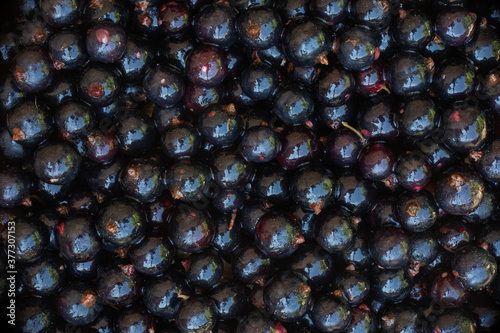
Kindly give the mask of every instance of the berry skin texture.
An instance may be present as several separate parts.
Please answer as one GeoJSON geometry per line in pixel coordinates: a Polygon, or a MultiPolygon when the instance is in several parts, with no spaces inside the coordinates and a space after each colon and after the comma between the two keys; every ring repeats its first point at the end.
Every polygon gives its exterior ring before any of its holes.
{"type": "Polygon", "coordinates": [[[435,189],[435,197],[437,205],[448,213],[455,215],[465,215],[475,210],[480,204],[484,195],[484,183],[481,177],[477,173],[462,166],[448,168],[441,174],[437,181],[435,189]]]}
{"type": "Polygon", "coordinates": [[[121,26],[117,24],[108,22],[104,22],[96,25],[90,31],[87,36],[86,43],[87,50],[91,59],[91,60],[104,63],[113,63],[122,57],[127,47],[127,40],[125,32],[121,26]]]}
{"type": "Polygon", "coordinates": [[[453,271],[453,275],[469,290],[482,290],[491,284],[497,273],[497,264],[493,256],[487,251],[479,247],[467,245],[458,249],[451,262],[451,267],[453,271]]]}
{"type": "Polygon", "coordinates": [[[19,52],[13,61],[11,74],[13,81],[20,90],[29,93],[38,93],[50,86],[53,80],[55,74],[55,70],[52,62],[47,53],[41,48],[33,46],[26,48],[19,52]]]}

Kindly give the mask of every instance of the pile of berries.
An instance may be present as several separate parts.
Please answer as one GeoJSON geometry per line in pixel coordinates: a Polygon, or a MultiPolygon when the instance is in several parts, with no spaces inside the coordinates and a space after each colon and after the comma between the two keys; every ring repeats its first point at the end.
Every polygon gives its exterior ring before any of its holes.
{"type": "Polygon", "coordinates": [[[15,302],[15,329],[20,332],[181,333],[461,332],[498,332],[500,325],[500,89],[500,2],[483,0],[11,0],[2,5],[0,44],[0,213],[0,301],[3,309],[15,302]]]}

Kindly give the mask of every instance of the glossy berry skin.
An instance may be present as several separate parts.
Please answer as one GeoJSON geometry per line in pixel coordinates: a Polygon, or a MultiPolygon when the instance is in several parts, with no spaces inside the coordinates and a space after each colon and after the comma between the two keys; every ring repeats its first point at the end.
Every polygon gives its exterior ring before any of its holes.
{"type": "Polygon", "coordinates": [[[130,196],[143,203],[153,201],[164,191],[164,172],[155,162],[143,159],[134,159],[124,166],[120,176],[120,183],[123,193],[130,196]]]}
{"type": "Polygon", "coordinates": [[[93,161],[99,163],[106,163],[110,161],[115,157],[118,152],[118,141],[115,135],[111,134],[106,134],[100,130],[96,130],[88,134],[87,139],[87,143],[86,156],[93,161]]]}
{"type": "Polygon", "coordinates": [[[123,311],[120,311],[114,320],[116,325],[114,325],[116,333],[132,333],[141,330],[146,332],[155,330],[156,322],[156,318],[149,313],[145,307],[141,304],[137,304],[127,308],[123,311]]]}
{"type": "Polygon", "coordinates": [[[477,165],[477,169],[485,180],[491,183],[496,184],[500,183],[500,168],[498,165],[500,158],[500,139],[496,139],[486,144],[484,148],[484,155],[481,159],[477,165]]]}
{"type": "Polygon", "coordinates": [[[194,253],[199,252],[209,247],[214,236],[215,231],[212,219],[208,215],[203,212],[184,204],[178,212],[174,213],[168,226],[168,233],[172,242],[177,248],[178,250],[190,253],[194,253]]]}
{"type": "Polygon", "coordinates": [[[278,134],[272,129],[266,126],[254,126],[245,132],[241,145],[242,153],[247,160],[251,162],[260,163],[268,162],[274,159],[278,153],[280,143],[278,134]]]}
{"type": "Polygon", "coordinates": [[[156,38],[160,37],[162,34],[162,32],[158,21],[160,9],[160,3],[157,1],[149,1],[145,2],[140,2],[138,6],[130,6],[129,27],[133,28],[138,33],[144,35],[149,35],[156,38]]]}
{"type": "Polygon", "coordinates": [[[266,100],[272,97],[276,92],[279,84],[277,75],[274,69],[264,64],[254,65],[250,66],[243,71],[240,77],[240,83],[242,92],[252,99],[258,101],[266,100]]]}
{"type": "Polygon", "coordinates": [[[51,109],[56,109],[58,105],[70,100],[77,96],[77,86],[76,88],[77,77],[71,71],[63,70],[59,70],[56,74],[53,81],[52,85],[48,88],[42,92],[44,100],[51,109]]]}
{"type": "Polygon", "coordinates": [[[100,251],[92,260],[82,262],[72,261],[65,261],[65,267],[68,273],[77,278],[84,279],[94,279],[97,277],[97,273],[99,268],[104,261],[105,256],[104,251],[100,251]]]}
{"type": "Polygon", "coordinates": [[[83,9],[82,3],[76,2],[69,0],[44,0],[40,2],[40,8],[41,14],[45,21],[51,25],[55,27],[60,28],[68,26],[74,24],[80,17],[83,9]]]}
{"type": "Polygon", "coordinates": [[[208,289],[212,288],[218,285],[222,276],[224,267],[223,261],[220,255],[215,250],[208,248],[201,252],[193,254],[188,258],[181,262],[186,271],[186,280],[190,286],[199,288],[208,289]]]}
{"type": "Polygon", "coordinates": [[[476,26],[477,14],[468,11],[464,8],[458,7],[447,7],[440,12],[437,17],[435,23],[435,30],[438,37],[447,45],[456,47],[464,45],[472,39],[476,26]]]}
{"type": "Polygon", "coordinates": [[[446,111],[443,117],[444,134],[443,139],[444,143],[453,150],[460,153],[465,153],[479,148],[485,143],[489,127],[484,112],[474,107],[463,104],[458,104],[446,111]]]}
{"type": "Polygon", "coordinates": [[[87,35],[86,40],[86,47],[91,60],[104,63],[113,63],[122,57],[126,49],[127,41],[126,35],[124,30],[120,25],[109,22],[101,22],[94,26],[87,35]]]}
{"type": "Polygon", "coordinates": [[[395,160],[394,152],[390,148],[390,147],[382,143],[373,143],[364,148],[359,155],[359,167],[362,174],[366,178],[375,181],[380,181],[390,176],[394,170],[395,160]]]}
{"type": "Polygon", "coordinates": [[[403,230],[393,227],[383,227],[375,232],[370,241],[370,253],[376,264],[386,269],[396,269],[404,267],[408,263],[410,255],[410,240],[403,230]]]}
{"type": "Polygon", "coordinates": [[[351,73],[343,69],[332,66],[325,71],[322,71],[313,86],[313,93],[317,101],[324,105],[333,107],[345,104],[352,97],[355,90],[355,82],[351,73]]]}
{"type": "Polygon", "coordinates": [[[460,220],[454,219],[451,217],[448,219],[442,219],[440,227],[437,233],[437,235],[440,245],[448,251],[455,253],[457,249],[463,246],[470,244],[474,239],[474,234],[472,229],[466,224],[460,220]]]}
{"type": "Polygon", "coordinates": [[[102,264],[98,271],[96,282],[97,292],[104,304],[120,308],[132,305],[134,303],[140,298],[141,287],[140,278],[132,265],[120,262],[116,263],[106,263],[102,264]]]}
{"type": "Polygon", "coordinates": [[[292,218],[292,216],[288,216],[282,212],[278,213],[265,213],[259,220],[255,229],[255,236],[256,246],[266,255],[273,259],[277,259],[289,257],[296,250],[299,245],[304,242],[304,239],[300,232],[300,228],[292,218]]]}
{"type": "Polygon", "coordinates": [[[120,112],[113,118],[115,127],[114,128],[117,139],[118,140],[119,150],[122,154],[135,156],[141,154],[152,146],[155,140],[156,134],[153,120],[143,112],[139,110],[132,109],[130,110],[124,110],[120,112]]]}
{"type": "Polygon", "coordinates": [[[219,104],[212,104],[205,108],[198,120],[198,129],[202,137],[211,144],[221,147],[227,146],[234,142],[239,136],[243,128],[243,122],[240,116],[231,105],[227,106],[223,106],[219,104]]]}
{"type": "Polygon", "coordinates": [[[163,58],[167,58],[171,64],[184,71],[186,66],[187,57],[192,50],[195,46],[195,40],[189,35],[179,39],[169,39],[161,49],[160,47],[160,56],[163,58]]]}
{"type": "Polygon", "coordinates": [[[276,11],[270,8],[261,7],[259,8],[252,8],[240,14],[237,19],[236,25],[239,39],[248,48],[261,50],[266,49],[278,44],[280,42],[283,26],[280,16],[276,11]]]}
{"type": "Polygon", "coordinates": [[[235,332],[241,333],[262,332],[269,332],[283,333],[287,331],[280,322],[273,319],[266,313],[258,310],[253,310],[244,316],[238,324],[235,332]]]}
{"type": "Polygon", "coordinates": [[[52,184],[61,185],[70,183],[78,175],[82,158],[73,147],[71,144],[63,142],[59,143],[50,143],[40,147],[35,153],[34,158],[34,170],[37,177],[44,182],[52,184]]]}
{"type": "Polygon", "coordinates": [[[391,1],[384,0],[379,2],[375,2],[370,0],[353,0],[350,5],[349,12],[353,20],[358,24],[366,27],[373,31],[379,31],[384,29],[390,24],[391,18],[391,13],[395,8],[391,1]]]}
{"type": "Polygon", "coordinates": [[[407,96],[423,92],[429,89],[431,82],[431,73],[426,64],[426,60],[421,56],[419,54],[406,52],[401,52],[391,59],[385,70],[385,74],[391,90],[398,95],[407,96]]]}
{"type": "Polygon", "coordinates": [[[101,206],[96,223],[96,229],[100,237],[105,241],[116,245],[120,247],[124,247],[135,244],[143,238],[147,224],[145,213],[138,201],[125,197],[118,197],[112,199],[101,206]]]}
{"type": "Polygon", "coordinates": [[[324,332],[339,332],[345,329],[351,321],[351,311],[349,305],[332,295],[323,295],[321,296],[317,296],[313,303],[310,316],[312,321],[317,328],[324,332]]]}
{"type": "Polygon", "coordinates": [[[344,20],[348,16],[349,12],[349,4],[342,1],[336,0],[323,1],[319,0],[312,0],[309,5],[309,9],[312,14],[329,25],[334,25],[344,20]]]}
{"type": "Polygon", "coordinates": [[[61,135],[65,139],[81,138],[86,137],[95,125],[95,117],[93,111],[85,104],[75,101],[68,101],[60,105],[54,116],[54,121],[61,135]]]}
{"type": "Polygon", "coordinates": [[[244,205],[242,209],[238,213],[238,221],[241,227],[241,231],[248,237],[254,237],[255,227],[258,221],[265,213],[270,210],[266,209],[261,201],[254,198],[249,199],[251,200],[246,200],[244,205]]]}
{"type": "Polygon", "coordinates": [[[175,254],[175,249],[172,245],[168,237],[161,237],[153,234],[147,237],[140,243],[131,248],[129,255],[130,260],[135,269],[146,276],[157,276],[166,272],[171,265],[175,254]]]}
{"type": "Polygon", "coordinates": [[[439,65],[433,76],[432,85],[433,90],[439,99],[445,101],[461,100],[470,95],[475,91],[477,84],[476,71],[473,66],[472,62],[460,60],[451,60],[439,65]]]}
{"type": "Polygon", "coordinates": [[[161,147],[166,156],[170,158],[175,159],[194,157],[200,149],[201,143],[201,138],[197,130],[189,123],[183,123],[178,125],[168,126],[163,133],[161,139],[161,147]]]}
{"type": "Polygon", "coordinates": [[[248,291],[244,284],[236,280],[226,280],[211,290],[210,296],[214,301],[218,310],[218,318],[221,320],[229,320],[234,319],[240,315],[245,313],[248,303],[248,291]]]}
{"type": "Polygon", "coordinates": [[[111,104],[116,99],[120,92],[121,88],[118,76],[114,69],[105,65],[91,64],[84,69],[80,77],[78,88],[81,98],[88,103],[95,107],[103,107],[111,104]]]}
{"type": "Polygon", "coordinates": [[[146,280],[143,289],[142,297],[145,305],[152,314],[162,319],[173,320],[177,311],[179,305],[182,300],[181,295],[190,295],[190,290],[182,274],[174,270],[170,270],[169,272],[157,278],[146,280]]]}
{"type": "Polygon", "coordinates": [[[458,249],[451,261],[451,267],[453,271],[453,275],[458,279],[463,286],[470,290],[481,290],[489,286],[497,274],[497,264],[493,256],[487,251],[482,248],[471,245],[467,245],[458,249]]]}
{"type": "Polygon", "coordinates": [[[335,188],[335,180],[333,174],[328,169],[324,169],[320,167],[310,167],[306,166],[297,170],[290,184],[290,192],[293,200],[300,205],[303,209],[312,211],[317,215],[324,209],[328,208],[333,203],[335,188]]]}
{"type": "Polygon", "coordinates": [[[84,23],[92,26],[100,22],[104,21],[108,21],[125,26],[127,25],[129,17],[129,8],[126,2],[121,0],[110,0],[112,1],[97,2],[93,2],[88,6],[84,9],[83,18],[84,23]]]}
{"type": "Polygon", "coordinates": [[[353,170],[343,170],[336,181],[335,190],[335,198],[338,203],[355,215],[359,215],[365,213],[371,206],[376,196],[376,189],[373,183],[362,177],[360,173],[353,170]]]}
{"type": "MultiPolygon", "coordinates": [[[[199,115],[205,108],[212,104],[215,104],[221,101],[223,96],[222,91],[220,87],[205,87],[197,85],[190,83],[188,83],[185,91],[183,100],[183,104],[191,113],[195,115],[199,115]]],[[[235,101],[237,106],[239,106],[239,102],[235,101]]],[[[248,101],[250,99],[247,97],[248,101]]]]}
{"type": "Polygon", "coordinates": [[[5,159],[12,161],[21,161],[27,157],[31,152],[28,148],[16,142],[12,137],[7,127],[3,127],[0,131],[0,152],[5,159]]]}
{"type": "Polygon", "coordinates": [[[383,97],[381,98],[374,98],[369,101],[365,109],[358,114],[358,120],[361,134],[364,136],[374,140],[393,141],[399,136],[399,128],[395,113],[392,98],[383,97]]]}
{"type": "Polygon", "coordinates": [[[468,300],[467,305],[466,305],[472,315],[477,326],[478,330],[487,331],[491,331],[495,329],[498,323],[498,309],[495,302],[493,297],[491,297],[489,293],[485,292],[480,292],[472,295],[468,300]]]}
{"type": "Polygon", "coordinates": [[[437,180],[435,190],[435,198],[438,205],[449,214],[458,215],[465,215],[477,209],[484,195],[484,183],[482,179],[476,172],[472,171],[465,167],[459,166],[446,169],[437,180]]]}
{"type": "Polygon", "coordinates": [[[300,276],[304,277],[306,280],[308,285],[313,288],[321,286],[328,282],[333,277],[334,271],[334,262],[332,257],[328,252],[317,246],[309,244],[310,245],[303,245],[295,252],[290,264],[290,270],[300,276]]]}
{"type": "Polygon", "coordinates": [[[417,193],[407,191],[402,193],[397,200],[395,207],[395,212],[398,220],[403,228],[409,231],[416,232],[422,232],[433,226],[438,217],[438,208],[432,195],[427,190],[423,190],[417,193]]]}
{"type": "Polygon", "coordinates": [[[274,318],[282,322],[293,322],[299,319],[306,314],[310,307],[311,301],[311,288],[303,281],[301,277],[290,271],[284,271],[286,272],[276,274],[265,284],[263,291],[263,298],[265,307],[274,318]]]}
{"type": "Polygon", "coordinates": [[[289,186],[290,182],[285,170],[280,166],[274,163],[270,165],[266,165],[262,168],[257,170],[255,177],[252,183],[252,189],[258,197],[266,202],[277,203],[282,203],[290,198],[289,186]]]}
{"type": "Polygon", "coordinates": [[[24,172],[20,169],[11,167],[0,172],[0,207],[13,207],[17,206],[21,204],[27,199],[29,200],[29,196],[32,186],[32,182],[29,176],[24,172]]]}
{"type": "Polygon", "coordinates": [[[176,124],[177,120],[186,120],[187,116],[187,111],[182,104],[177,104],[170,107],[165,107],[155,106],[153,110],[151,118],[153,119],[158,133],[162,133],[171,125],[176,124]]]}
{"type": "Polygon", "coordinates": [[[34,180],[33,189],[34,194],[38,195],[42,199],[54,203],[57,201],[60,201],[69,196],[72,188],[71,183],[66,184],[62,185],[57,185],[43,182],[39,179],[34,180]]]}
{"type": "Polygon", "coordinates": [[[156,49],[153,45],[149,44],[145,38],[134,36],[129,36],[127,39],[125,52],[121,58],[115,62],[116,67],[122,72],[124,80],[128,82],[140,82],[144,76],[145,73],[149,67],[153,66],[154,57],[156,49]]]}
{"type": "Polygon", "coordinates": [[[493,219],[498,216],[499,210],[500,208],[497,197],[491,189],[491,188],[486,187],[484,192],[483,199],[477,209],[470,213],[462,217],[464,221],[470,224],[481,225],[486,224],[493,219]]]}
{"type": "Polygon", "coordinates": [[[399,128],[404,135],[416,139],[422,139],[430,135],[437,126],[439,119],[439,115],[438,110],[433,100],[428,96],[424,94],[409,98],[402,107],[397,115],[397,117],[399,124],[399,128]]]}
{"type": "Polygon", "coordinates": [[[406,298],[410,293],[412,285],[410,277],[406,268],[394,269],[381,269],[375,266],[374,266],[370,272],[372,293],[375,299],[384,302],[398,302],[406,298]]]}
{"type": "Polygon", "coordinates": [[[291,85],[278,90],[274,98],[273,112],[277,117],[287,125],[298,125],[304,122],[311,115],[314,110],[314,101],[309,91],[306,89],[298,85],[291,85]]]}
{"type": "Polygon", "coordinates": [[[223,214],[236,214],[238,210],[239,210],[243,207],[245,199],[244,192],[238,189],[221,189],[216,192],[214,197],[212,199],[212,206],[219,212],[223,214]]]}
{"type": "Polygon", "coordinates": [[[340,291],[342,296],[347,302],[351,307],[356,306],[360,304],[369,296],[370,292],[370,282],[368,277],[361,272],[354,270],[346,270],[339,274],[335,279],[335,286],[339,292],[340,291]]]}
{"type": "Polygon", "coordinates": [[[184,333],[209,333],[216,324],[218,315],[216,306],[213,300],[205,296],[195,295],[185,300],[182,300],[177,312],[175,320],[177,327],[184,333]]]}
{"type": "Polygon", "coordinates": [[[207,44],[201,44],[193,49],[186,59],[186,76],[191,83],[205,87],[215,87],[220,85],[225,78],[227,73],[227,60],[223,51],[218,47],[207,44]]]}
{"type": "Polygon", "coordinates": [[[355,229],[353,218],[347,211],[341,208],[333,208],[319,214],[314,226],[314,236],[317,243],[326,251],[330,253],[341,252],[348,249],[354,243],[355,229]]]}
{"type": "Polygon", "coordinates": [[[189,30],[190,26],[191,17],[189,7],[186,3],[180,2],[168,2],[161,5],[158,20],[158,24],[162,30],[164,34],[170,37],[179,37],[185,34],[189,30]]]}
{"type": "Polygon", "coordinates": [[[380,319],[381,332],[385,333],[392,332],[396,330],[401,330],[401,332],[424,331],[428,324],[423,311],[416,306],[416,304],[410,302],[393,305],[390,305],[384,310],[380,319]]]}
{"type": "Polygon", "coordinates": [[[395,196],[389,195],[391,196],[384,197],[377,199],[371,208],[369,218],[370,225],[372,229],[387,225],[399,227],[401,226],[399,219],[396,215],[395,207],[397,199],[395,196]]]}
{"type": "Polygon", "coordinates": [[[260,249],[253,244],[244,244],[235,251],[231,263],[233,272],[235,277],[245,283],[257,283],[262,284],[269,276],[273,269],[273,265],[274,261],[263,253],[260,249]]]}
{"type": "Polygon", "coordinates": [[[94,258],[101,249],[101,244],[95,229],[93,220],[91,216],[86,214],[77,214],[71,216],[57,225],[55,229],[55,239],[58,245],[60,254],[67,260],[74,261],[88,261],[94,258]]]}
{"type": "Polygon", "coordinates": [[[377,42],[369,30],[363,27],[357,26],[346,30],[340,35],[337,56],[340,63],[346,68],[350,70],[363,70],[368,68],[374,61],[378,59],[380,52],[378,48],[377,42]]]}
{"type": "Polygon", "coordinates": [[[278,154],[277,157],[278,162],[287,170],[293,170],[299,167],[299,166],[313,161],[319,153],[320,145],[314,132],[310,129],[304,126],[290,126],[281,133],[281,149],[278,154]]]}
{"type": "Polygon", "coordinates": [[[376,61],[370,66],[364,70],[354,72],[353,75],[356,82],[356,88],[359,93],[365,96],[373,96],[380,92],[385,86],[386,80],[384,74],[384,65],[381,61],[376,61]]]}
{"type": "Polygon", "coordinates": [[[340,128],[334,131],[329,135],[326,146],[326,153],[329,160],[337,166],[347,168],[351,167],[357,164],[359,152],[361,151],[363,145],[361,140],[357,134],[346,128],[340,128]]]}
{"type": "Polygon", "coordinates": [[[311,66],[325,58],[331,46],[331,36],[326,25],[318,20],[305,18],[294,20],[286,25],[283,38],[283,45],[289,60],[297,66],[311,66]]]}
{"type": "Polygon", "coordinates": [[[22,49],[14,59],[11,68],[11,73],[13,81],[18,89],[27,93],[37,93],[45,89],[51,85],[55,74],[55,70],[52,62],[48,54],[42,49],[35,46],[22,49]]]}
{"type": "Polygon", "coordinates": [[[48,113],[48,109],[43,105],[38,105],[32,102],[26,101],[19,104],[9,111],[6,119],[8,128],[13,140],[18,143],[28,147],[35,147],[47,137],[52,132],[52,120],[48,113]]]}
{"type": "Polygon", "coordinates": [[[25,287],[29,290],[31,294],[42,297],[54,296],[63,285],[65,281],[67,273],[62,261],[58,257],[48,254],[42,258],[24,268],[21,274],[20,278],[25,287]]]}
{"type": "Polygon", "coordinates": [[[346,331],[351,333],[356,332],[360,332],[373,333],[377,331],[378,323],[377,318],[375,314],[366,304],[363,303],[358,306],[351,308],[351,312],[352,318],[346,330],[346,331]]]}
{"type": "Polygon", "coordinates": [[[232,214],[226,214],[216,218],[215,223],[214,221],[216,231],[212,241],[212,245],[220,254],[226,261],[230,262],[234,251],[238,248],[243,240],[242,227],[238,224],[235,223],[231,225],[233,218],[232,214]]]}
{"type": "Polygon", "coordinates": [[[157,65],[147,70],[147,71],[143,79],[143,85],[145,93],[149,100],[159,106],[166,107],[170,107],[178,103],[183,97],[185,89],[185,85],[184,80],[179,72],[174,67],[161,65],[157,65]]]}
{"type": "Polygon", "coordinates": [[[416,10],[414,11],[404,12],[400,12],[400,17],[393,26],[393,36],[396,41],[396,43],[404,49],[408,49],[419,50],[426,46],[432,39],[434,32],[434,27],[428,16],[421,12],[416,10]]]}
{"type": "Polygon", "coordinates": [[[411,242],[411,246],[410,273],[413,274],[413,271],[420,271],[420,266],[430,264],[437,256],[440,250],[438,241],[435,235],[432,230],[427,230],[427,231],[415,233],[410,234],[411,242]]]}
{"type": "Polygon", "coordinates": [[[428,292],[431,299],[444,305],[445,306],[456,306],[460,307],[463,306],[469,296],[469,291],[463,287],[461,283],[457,279],[450,270],[438,270],[430,281],[428,288],[428,292]]]}
{"type": "Polygon", "coordinates": [[[213,179],[215,183],[223,188],[234,189],[242,188],[250,181],[253,170],[253,165],[244,159],[244,158],[239,152],[234,152],[230,149],[223,149],[214,154],[212,163],[213,179]]]}
{"type": "Polygon", "coordinates": [[[75,281],[65,287],[59,294],[56,301],[58,312],[61,317],[68,322],[75,325],[84,325],[89,324],[98,317],[103,308],[102,298],[97,293],[94,287],[89,283],[81,281],[75,281]]]}
{"type": "Polygon", "coordinates": [[[498,47],[498,38],[494,30],[490,28],[484,28],[480,27],[480,29],[471,41],[466,46],[466,53],[467,55],[479,69],[483,71],[492,69],[497,66],[500,60],[499,58],[500,50],[498,47]]]}
{"type": "Polygon", "coordinates": [[[432,176],[431,167],[425,155],[420,151],[414,151],[401,158],[397,163],[395,170],[395,173],[398,180],[398,184],[407,189],[418,192],[430,182],[432,176]]]}
{"type": "Polygon", "coordinates": [[[50,331],[54,329],[56,321],[56,311],[53,304],[48,305],[46,301],[42,299],[34,297],[20,297],[19,302],[20,307],[16,314],[16,326],[21,330],[31,330],[39,332],[50,331]]]}
{"type": "Polygon", "coordinates": [[[6,76],[3,80],[0,81],[0,110],[6,113],[19,103],[23,101],[27,95],[27,94],[16,87],[14,79],[10,76],[6,76]]]}
{"type": "Polygon", "coordinates": [[[236,27],[235,25],[237,12],[231,7],[220,4],[211,4],[201,8],[195,17],[193,28],[197,39],[204,43],[209,43],[217,45],[225,49],[230,47],[237,41],[238,37],[236,27]]]}
{"type": "Polygon", "coordinates": [[[50,54],[55,64],[56,69],[60,69],[62,68],[70,70],[76,70],[80,69],[85,65],[89,58],[83,37],[79,34],[70,30],[63,30],[56,33],[49,39],[48,47],[50,54]]]}
{"type": "Polygon", "coordinates": [[[179,199],[184,201],[191,202],[201,199],[208,189],[210,184],[209,179],[209,170],[204,166],[197,162],[189,160],[180,160],[171,166],[168,170],[166,176],[166,184],[169,189],[171,194],[174,199],[179,199]]]}
{"type": "Polygon", "coordinates": [[[459,308],[455,307],[444,308],[444,311],[431,320],[429,328],[434,331],[449,332],[456,332],[471,333],[476,332],[476,324],[472,316],[469,312],[464,309],[459,308]]]}

